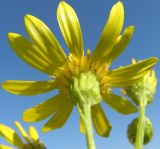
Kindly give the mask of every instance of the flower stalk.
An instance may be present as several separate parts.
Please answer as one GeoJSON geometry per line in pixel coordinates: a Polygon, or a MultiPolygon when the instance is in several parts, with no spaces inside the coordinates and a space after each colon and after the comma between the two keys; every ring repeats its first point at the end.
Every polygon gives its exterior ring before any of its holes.
{"type": "Polygon", "coordinates": [[[138,121],[137,130],[136,140],[135,145],[135,149],[143,149],[144,136],[146,121],[145,111],[147,103],[147,98],[146,100],[144,96],[139,102],[140,102],[139,105],[139,109],[140,109],[138,121]]]}
{"type": "Polygon", "coordinates": [[[81,105],[82,106],[77,105],[77,108],[79,112],[81,118],[85,128],[85,132],[86,138],[87,148],[90,149],[96,149],[94,138],[93,133],[92,125],[91,112],[91,105],[89,104],[85,104],[81,105]]]}

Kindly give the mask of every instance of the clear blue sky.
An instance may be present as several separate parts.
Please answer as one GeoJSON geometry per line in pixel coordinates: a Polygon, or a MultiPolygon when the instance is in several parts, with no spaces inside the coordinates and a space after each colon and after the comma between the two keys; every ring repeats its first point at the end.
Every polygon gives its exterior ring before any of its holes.
{"type": "MultiPolygon", "coordinates": [[[[0,3],[0,66],[1,70],[0,77],[0,82],[10,79],[35,80],[44,80],[49,77],[32,68],[17,57],[8,45],[7,36],[7,32],[16,32],[26,36],[23,20],[24,15],[28,13],[38,17],[46,23],[52,30],[65,50],[68,51],[59,29],[56,18],[56,10],[59,0],[5,0],[1,0],[0,3]]],[[[135,24],[136,30],[132,39],[129,45],[121,56],[115,61],[111,67],[115,68],[121,65],[128,65],[131,61],[132,58],[143,59],[153,56],[159,57],[160,53],[160,1],[158,0],[150,1],[152,0],[123,0],[125,8],[125,22],[124,27],[135,24]]],[[[76,11],[80,21],[83,34],[85,50],[86,48],[94,49],[108,16],[110,10],[112,6],[117,0],[66,0],[76,11]]],[[[40,131],[41,126],[47,121],[32,124],[39,130],[41,140],[43,140],[47,146],[48,149],[63,149],[67,148],[72,149],[86,149],[85,137],[79,133],[79,120],[76,109],[74,110],[67,124],[63,128],[43,135],[40,131]]],[[[0,92],[0,122],[8,125],[14,128],[13,122],[16,120],[20,121],[26,128],[30,125],[23,122],[21,119],[22,112],[26,109],[35,105],[55,94],[55,92],[48,93],[43,95],[30,97],[18,96],[7,93],[1,87],[0,92]]],[[[109,138],[102,138],[95,134],[97,149],[115,149],[119,148],[124,149],[129,149],[133,148],[128,141],[126,137],[126,130],[127,126],[133,118],[137,116],[137,114],[126,116],[121,115],[112,110],[108,106],[103,104],[103,107],[113,127],[109,138]]],[[[159,85],[154,100],[154,102],[147,108],[147,114],[152,120],[154,127],[154,136],[149,145],[145,146],[145,149],[159,149],[160,143],[160,102],[159,85]]],[[[157,73],[157,77],[160,78],[159,63],[155,68],[157,73]]],[[[5,143],[1,138],[0,139],[0,143],[5,143]]]]}

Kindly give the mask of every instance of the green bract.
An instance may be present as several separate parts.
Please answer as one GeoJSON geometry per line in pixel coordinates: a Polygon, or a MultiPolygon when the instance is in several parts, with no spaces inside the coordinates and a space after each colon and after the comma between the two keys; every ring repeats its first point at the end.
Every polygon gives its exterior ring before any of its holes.
{"type": "Polygon", "coordinates": [[[76,103],[78,102],[79,104],[84,103],[82,104],[87,104],[94,105],[100,103],[100,102],[102,99],[101,95],[100,94],[100,88],[99,83],[94,73],[90,72],[85,72],[81,73],[78,77],[73,77],[73,81],[70,87],[70,90],[73,101],[76,103]]]}

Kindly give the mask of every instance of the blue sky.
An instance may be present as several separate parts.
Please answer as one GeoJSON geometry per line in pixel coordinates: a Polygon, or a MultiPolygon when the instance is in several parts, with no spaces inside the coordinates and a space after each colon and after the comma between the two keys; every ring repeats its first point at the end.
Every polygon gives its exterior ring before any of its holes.
{"type": "MultiPolygon", "coordinates": [[[[37,80],[44,80],[48,78],[48,76],[34,69],[20,60],[9,46],[7,39],[7,32],[15,32],[27,36],[25,32],[23,20],[25,14],[31,14],[43,20],[51,29],[67,53],[67,48],[60,32],[56,18],[56,11],[59,1],[57,0],[31,0],[27,1],[21,0],[7,0],[3,1],[0,1],[0,63],[1,72],[0,77],[0,83],[8,79],[37,80]]],[[[160,15],[159,8],[160,2],[157,0],[152,1],[142,0],[123,1],[125,9],[125,21],[124,28],[130,25],[134,25],[136,29],[133,37],[129,45],[121,56],[112,64],[111,68],[115,68],[124,65],[128,65],[133,57],[139,60],[154,56],[160,57],[160,15]]],[[[84,44],[85,49],[90,48],[92,51],[97,43],[102,30],[107,19],[110,10],[112,6],[116,1],[114,0],[80,0],[82,1],[74,0],[66,0],[76,11],[80,21],[83,34],[84,44]]],[[[70,118],[64,127],[58,130],[44,134],[40,132],[42,126],[46,121],[32,124],[38,129],[41,139],[46,144],[48,149],[63,149],[67,148],[74,149],[85,149],[85,137],[79,133],[79,120],[77,112],[75,108],[70,118]]],[[[18,96],[7,93],[1,87],[0,92],[0,122],[8,125],[14,128],[13,122],[16,120],[20,121],[26,129],[30,124],[25,123],[21,120],[22,112],[26,109],[35,105],[56,94],[56,92],[47,93],[47,94],[30,97],[18,96]]],[[[113,128],[109,138],[102,138],[95,134],[97,149],[103,149],[107,148],[114,149],[120,148],[127,149],[133,148],[128,141],[126,137],[126,132],[127,126],[137,114],[127,116],[121,115],[110,109],[107,105],[103,104],[103,108],[111,123],[113,128]]],[[[160,102],[159,87],[158,85],[156,94],[152,104],[147,107],[147,114],[152,120],[154,127],[154,136],[150,144],[146,145],[144,149],[158,149],[160,145],[160,102]]],[[[153,68],[156,70],[158,79],[160,77],[159,64],[158,64],[153,68]]],[[[0,144],[5,142],[0,137],[0,144]]]]}

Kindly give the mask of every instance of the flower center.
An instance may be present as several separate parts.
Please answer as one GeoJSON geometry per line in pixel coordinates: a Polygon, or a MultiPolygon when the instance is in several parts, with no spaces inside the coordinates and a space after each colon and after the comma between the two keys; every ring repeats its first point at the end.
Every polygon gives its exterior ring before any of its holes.
{"type": "Polygon", "coordinates": [[[109,88],[107,84],[107,80],[108,66],[110,66],[106,64],[101,66],[99,62],[97,62],[91,63],[90,56],[90,52],[88,49],[86,57],[85,55],[79,60],[76,59],[71,53],[69,56],[69,61],[68,61],[54,73],[55,81],[56,79],[57,84],[56,84],[60,92],[60,93],[65,94],[67,98],[71,98],[74,104],[78,102],[87,102],[91,104],[92,105],[99,103],[101,100],[101,93],[108,91],[109,91],[109,88]]]}

